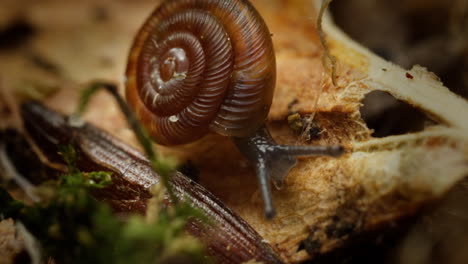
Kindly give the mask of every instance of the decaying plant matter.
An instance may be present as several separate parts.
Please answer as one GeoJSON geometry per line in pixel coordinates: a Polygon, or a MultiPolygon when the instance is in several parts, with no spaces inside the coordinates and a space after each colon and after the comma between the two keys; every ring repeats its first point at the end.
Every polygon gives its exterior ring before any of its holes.
{"type": "MultiPolygon", "coordinates": [[[[272,33],[277,60],[277,86],[268,120],[272,135],[281,144],[342,144],[347,150],[346,154],[336,159],[323,157],[302,159],[286,178],[282,189],[273,192],[278,215],[271,222],[264,219],[262,211],[262,203],[253,172],[228,139],[216,135],[208,136],[196,143],[175,149],[159,148],[159,151],[178,156],[181,162],[190,161],[199,171],[199,181],[254,227],[281,255],[288,262],[298,262],[319,256],[352,241],[354,237],[415,213],[422,205],[440,198],[468,174],[468,102],[453,94],[431,73],[421,66],[406,70],[382,59],[350,39],[337,28],[328,16],[324,17],[323,27],[331,54],[336,57],[336,87],[324,72],[321,58],[323,54],[315,24],[319,1],[314,5],[308,0],[282,1],[257,0],[252,2],[264,17],[272,33]],[[376,90],[384,91],[424,112],[433,122],[420,131],[381,138],[372,138],[372,132],[361,118],[359,108],[365,95],[376,90]],[[289,126],[287,119],[292,114],[296,114],[296,121],[304,122],[309,129],[305,138],[289,126]]],[[[26,17],[44,29],[31,42],[28,48],[60,68],[60,73],[45,70],[30,61],[24,50],[11,55],[12,67],[0,66],[4,87],[24,87],[23,83],[51,83],[64,88],[43,101],[60,111],[70,113],[74,108],[79,83],[101,78],[120,81],[125,63],[125,56],[133,33],[155,3],[150,1],[141,3],[124,14],[114,11],[126,5],[122,3],[111,4],[105,21],[92,21],[78,27],[73,16],[57,16],[52,24],[41,16],[56,7],[59,14],[65,8],[53,2],[40,9],[33,5],[25,12],[26,17]],[[79,53],[70,47],[70,38],[82,48],[79,53]]],[[[103,95],[93,100],[86,118],[133,145],[135,141],[109,97],[103,95]]],[[[75,14],[85,14],[94,10],[85,2],[75,3],[78,8],[71,8],[75,14]]]]}

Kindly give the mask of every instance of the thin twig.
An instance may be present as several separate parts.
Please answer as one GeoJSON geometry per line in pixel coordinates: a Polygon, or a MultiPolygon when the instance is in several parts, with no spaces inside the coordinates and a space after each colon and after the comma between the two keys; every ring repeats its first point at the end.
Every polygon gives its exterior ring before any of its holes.
{"type": "Polygon", "coordinates": [[[310,130],[317,111],[316,111],[320,97],[324,89],[325,83],[325,75],[330,75],[333,86],[337,87],[336,86],[336,58],[331,54],[326,41],[326,37],[322,27],[322,19],[325,12],[332,0],[324,0],[320,8],[317,20],[317,28],[320,42],[324,50],[324,54],[322,56],[322,64],[325,69],[325,73],[322,75],[318,91],[313,103],[313,113],[304,119],[306,124],[301,134],[301,139],[305,140],[310,130]]]}
{"type": "Polygon", "coordinates": [[[331,79],[334,86],[336,86],[336,57],[332,56],[330,52],[329,48],[327,44],[325,33],[323,30],[322,25],[322,20],[325,12],[332,0],[324,0],[324,1],[321,6],[318,16],[317,23],[317,27],[320,41],[322,46],[324,50],[324,55],[322,55],[322,63],[325,68],[331,73],[331,79]]]}

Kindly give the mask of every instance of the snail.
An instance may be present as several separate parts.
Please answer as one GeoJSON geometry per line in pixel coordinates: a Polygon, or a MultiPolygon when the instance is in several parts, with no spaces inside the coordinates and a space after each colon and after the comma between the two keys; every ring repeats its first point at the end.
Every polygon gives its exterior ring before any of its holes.
{"type": "Polygon", "coordinates": [[[232,138],[242,154],[255,166],[264,204],[266,218],[273,218],[275,211],[271,196],[270,179],[279,188],[288,172],[297,162],[297,156],[314,155],[325,155],[336,156],[342,153],[341,146],[289,146],[277,144],[272,138],[265,125],[266,120],[272,101],[276,78],[276,63],[271,34],[265,22],[253,5],[246,0],[165,0],[149,17],[136,35],[129,54],[126,72],[126,97],[128,103],[156,143],[164,145],[178,145],[193,142],[211,131],[232,138]]]}

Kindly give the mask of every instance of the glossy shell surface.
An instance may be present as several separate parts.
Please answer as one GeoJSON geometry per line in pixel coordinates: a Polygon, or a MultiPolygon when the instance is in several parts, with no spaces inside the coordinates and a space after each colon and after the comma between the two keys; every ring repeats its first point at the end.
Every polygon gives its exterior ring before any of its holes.
{"type": "Polygon", "coordinates": [[[211,131],[228,136],[244,137],[251,134],[264,124],[272,101],[276,75],[276,64],[270,32],[260,15],[248,1],[234,0],[172,0],[163,2],[151,15],[137,34],[130,52],[126,75],[126,93],[127,101],[153,138],[158,144],[171,145],[183,144],[194,141],[211,131]]]}

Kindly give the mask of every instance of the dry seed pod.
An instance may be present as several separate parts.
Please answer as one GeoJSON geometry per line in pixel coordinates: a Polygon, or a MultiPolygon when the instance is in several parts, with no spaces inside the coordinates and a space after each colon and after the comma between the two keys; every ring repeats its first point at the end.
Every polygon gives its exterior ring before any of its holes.
{"type": "MultiPolygon", "coordinates": [[[[112,136],[88,123],[83,123],[78,127],[65,117],[37,103],[27,103],[22,106],[21,113],[25,130],[33,141],[38,150],[51,162],[64,163],[58,152],[58,146],[71,145],[79,154],[76,164],[81,171],[94,171],[98,170],[112,172],[112,185],[103,189],[96,190],[93,195],[109,204],[118,212],[146,212],[147,202],[151,198],[150,187],[160,181],[159,175],[155,173],[147,159],[140,153],[112,136]]],[[[202,211],[209,219],[210,224],[197,220],[189,221],[186,228],[189,233],[199,238],[206,246],[209,255],[213,257],[220,263],[242,263],[253,260],[265,263],[283,263],[271,247],[249,224],[228,208],[212,194],[202,186],[194,182],[180,173],[175,173],[171,179],[176,195],[181,199],[186,199],[194,207],[202,211]]],[[[169,205],[169,199],[165,199],[165,203],[169,205]]]]}

